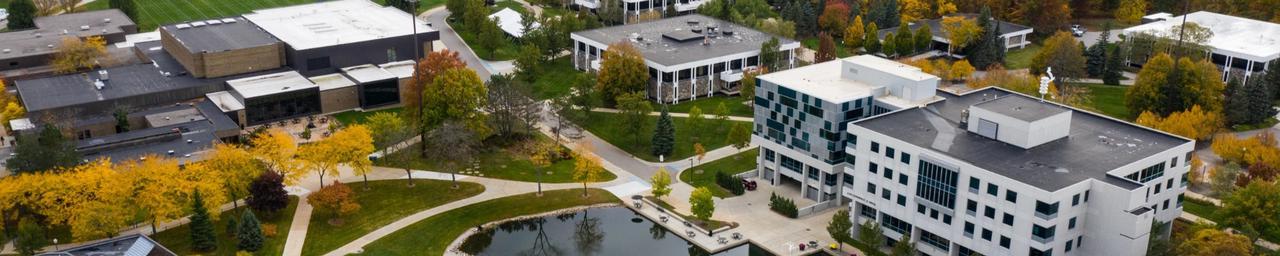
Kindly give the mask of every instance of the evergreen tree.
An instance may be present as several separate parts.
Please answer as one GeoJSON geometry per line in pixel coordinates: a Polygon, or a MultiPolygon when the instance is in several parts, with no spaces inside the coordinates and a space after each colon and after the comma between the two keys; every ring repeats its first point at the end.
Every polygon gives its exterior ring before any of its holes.
{"type": "Polygon", "coordinates": [[[211,251],[216,249],[217,245],[217,241],[213,225],[199,190],[195,190],[192,199],[192,215],[190,218],[190,236],[192,243],[192,248],[198,251],[211,251]]]}
{"type": "Polygon", "coordinates": [[[1123,77],[1122,70],[1123,70],[1124,62],[1122,54],[1122,48],[1117,45],[1112,45],[1109,53],[1107,56],[1106,64],[1104,68],[1103,77],[1104,84],[1111,85],[1119,85],[1120,81],[1123,77]]]}
{"type": "Polygon", "coordinates": [[[898,27],[894,41],[897,52],[900,57],[908,57],[915,53],[916,46],[915,41],[915,37],[912,33],[908,26],[904,25],[898,27]]]}
{"type": "Polygon", "coordinates": [[[8,4],[8,21],[7,26],[9,30],[19,30],[31,28],[35,27],[34,20],[37,15],[37,8],[32,0],[16,0],[8,4]]]}
{"type": "Polygon", "coordinates": [[[15,249],[22,255],[33,255],[44,247],[49,243],[45,236],[46,232],[42,226],[38,224],[35,219],[28,217],[23,217],[19,220],[17,232],[14,243],[15,249]]]}
{"type": "Polygon", "coordinates": [[[237,229],[239,227],[237,219],[233,216],[223,216],[226,218],[224,230],[224,234],[229,237],[235,237],[237,229]]]}
{"type": "Polygon", "coordinates": [[[866,30],[865,38],[863,42],[865,51],[868,53],[876,53],[880,51],[882,45],[879,39],[878,34],[878,25],[875,23],[868,23],[866,30]]]}
{"type": "MultiPolygon", "coordinates": [[[[849,6],[849,21],[852,22],[854,21],[856,17],[863,15],[862,4],[861,5],[862,0],[854,0],[848,2],[849,6]]],[[[866,24],[856,24],[862,26],[866,24]]]]}
{"type": "Polygon", "coordinates": [[[915,31],[914,39],[913,39],[917,53],[918,52],[928,51],[933,42],[932,35],[931,27],[928,23],[924,23],[922,26],[915,31]]]}
{"type": "Polygon", "coordinates": [[[1106,71],[1107,52],[1110,48],[1110,44],[1107,40],[1109,33],[1111,24],[1109,22],[1104,25],[1104,29],[1096,43],[1085,51],[1086,61],[1086,66],[1087,72],[1090,77],[1098,77],[1103,76],[1106,71]]]}
{"type": "Polygon", "coordinates": [[[1269,70],[1263,74],[1256,76],[1261,78],[1273,94],[1273,98],[1280,98],[1280,60],[1274,60],[1269,65],[1269,70]]]}
{"type": "Polygon", "coordinates": [[[897,52],[897,44],[895,40],[896,36],[894,32],[888,32],[885,36],[881,48],[881,52],[886,56],[890,57],[894,56],[897,52]]]}
{"type": "Polygon", "coordinates": [[[16,155],[7,160],[6,164],[9,170],[17,173],[46,171],[74,166],[80,164],[80,155],[75,149],[75,142],[69,140],[63,136],[62,131],[53,125],[46,125],[36,134],[18,134],[16,144],[13,150],[16,155]]]}
{"type": "Polygon", "coordinates": [[[1259,79],[1253,79],[1243,86],[1243,91],[1237,91],[1235,96],[1228,99],[1230,101],[1243,101],[1246,103],[1240,104],[1243,108],[1236,109],[1227,111],[1229,117],[1236,112],[1243,114],[1243,118],[1234,120],[1229,120],[1236,124],[1256,124],[1264,122],[1269,117],[1275,116],[1276,112],[1272,105],[1269,88],[1259,79]]]}
{"type": "Polygon", "coordinates": [[[652,154],[656,156],[661,156],[670,155],[674,149],[675,131],[671,118],[666,107],[664,106],[658,119],[652,139],[652,154]]]}
{"type": "Polygon", "coordinates": [[[1236,95],[1239,94],[1243,94],[1245,88],[1237,78],[1231,77],[1228,81],[1224,90],[1225,101],[1224,105],[1225,113],[1228,123],[1232,125],[1237,124],[1246,123],[1249,114],[1244,112],[1247,109],[1249,100],[1243,95],[1236,95]],[[1234,96],[1241,96],[1239,97],[1232,97],[1234,96]]]}
{"type": "Polygon", "coordinates": [[[978,20],[978,24],[983,30],[983,34],[969,47],[968,58],[973,65],[984,70],[994,64],[999,64],[1003,63],[1005,50],[1004,39],[1003,41],[998,32],[999,28],[999,23],[992,20],[991,12],[989,8],[984,6],[981,10],[978,20]]]}
{"type": "Polygon", "coordinates": [[[238,244],[237,245],[240,250],[252,252],[256,252],[262,248],[264,241],[264,237],[258,220],[252,211],[244,211],[240,225],[237,231],[238,244]]]}
{"type": "Polygon", "coordinates": [[[880,27],[890,28],[891,27],[898,27],[901,19],[897,0],[872,0],[871,6],[867,13],[867,22],[876,23],[880,27]]]}
{"type": "Polygon", "coordinates": [[[137,16],[136,5],[134,0],[109,0],[109,7],[114,9],[118,9],[124,13],[129,17],[137,21],[140,17],[137,16]]]}

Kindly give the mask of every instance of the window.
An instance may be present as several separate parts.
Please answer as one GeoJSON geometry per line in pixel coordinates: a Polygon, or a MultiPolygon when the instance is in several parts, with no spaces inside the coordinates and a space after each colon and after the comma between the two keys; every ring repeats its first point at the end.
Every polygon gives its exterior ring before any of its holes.
{"type": "Polygon", "coordinates": [[[820,176],[819,177],[819,172],[816,168],[810,167],[808,167],[807,170],[807,177],[810,179],[814,180],[818,180],[820,176]]]}
{"type": "Polygon", "coordinates": [[[1177,167],[1177,163],[1178,157],[1176,156],[1174,157],[1173,157],[1169,164],[1169,168],[1172,168],[1177,167]]]}
{"type": "Polygon", "coordinates": [[[986,206],[984,210],[984,216],[988,218],[994,219],[995,217],[995,209],[989,206],[986,206]]]}
{"type": "Polygon", "coordinates": [[[1077,194],[1072,197],[1072,205],[1073,207],[1078,205],[1079,203],[1080,196],[1081,195],[1077,194]]]}
{"type": "Polygon", "coordinates": [[[881,152],[880,151],[879,147],[879,143],[877,142],[872,141],[871,144],[871,151],[877,153],[881,152]]]}
{"type": "Polygon", "coordinates": [[[991,241],[992,237],[992,231],[984,228],[982,231],[981,238],[988,241],[991,241]]]}
{"type": "Polygon", "coordinates": [[[772,162],[775,161],[775,153],[773,150],[765,149],[765,157],[766,161],[772,162]]]}
{"type": "Polygon", "coordinates": [[[1014,216],[1008,213],[1005,213],[1003,214],[1002,223],[1006,225],[1012,226],[1014,222],[1014,216]]]}
{"type": "Polygon", "coordinates": [[[1166,199],[1162,204],[1162,210],[1167,210],[1169,207],[1170,200],[1166,199]]]}
{"type": "Polygon", "coordinates": [[[1070,230],[1075,228],[1076,226],[1077,221],[1077,217],[1073,217],[1069,219],[1068,229],[1070,230]]]}
{"type": "Polygon", "coordinates": [[[1042,227],[1038,225],[1033,224],[1032,234],[1032,238],[1037,240],[1046,243],[1053,240],[1055,233],[1055,226],[1046,227],[1042,227]]]}
{"type": "Polygon", "coordinates": [[[883,178],[884,176],[884,178],[892,180],[893,178],[893,170],[888,168],[884,168],[883,178]]]}
{"type": "Polygon", "coordinates": [[[912,230],[912,225],[906,222],[887,214],[881,214],[881,225],[887,228],[896,232],[904,234],[912,230]]]}
{"type": "Polygon", "coordinates": [[[1084,196],[1084,202],[1088,203],[1087,202],[1089,201],[1090,191],[1088,190],[1086,190],[1084,196]]]}
{"type": "Polygon", "coordinates": [[[969,182],[969,187],[971,191],[975,191],[979,190],[980,186],[980,181],[978,178],[974,177],[970,177],[969,182]]]}
{"type": "Polygon", "coordinates": [[[1083,236],[1081,235],[1077,237],[1076,242],[1076,248],[1079,248],[1083,243],[1083,236]]]}
{"type": "Polygon", "coordinates": [[[330,68],[331,66],[330,60],[328,56],[324,56],[326,57],[312,58],[307,60],[307,70],[312,71],[322,69],[330,68]]]}
{"type": "Polygon", "coordinates": [[[903,152],[901,154],[901,162],[905,164],[910,164],[911,159],[911,155],[907,153],[903,152]]]}
{"type": "Polygon", "coordinates": [[[877,185],[869,182],[867,184],[867,192],[873,195],[875,194],[876,189],[877,185]]]}
{"type": "Polygon", "coordinates": [[[396,49],[394,48],[390,48],[386,50],[387,60],[389,62],[394,62],[397,60],[396,49]]]}
{"type": "Polygon", "coordinates": [[[948,251],[950,247],[950,241],[942,237],[924,230],[921,230],[920,235],[920,240],[927,244],[939,249],[943,251],[948,251]]]}
{"type": "Polygon", "coordinates": [[[926,207],[922,204],[917,204],[917,212],[920,214],[926,214],[926,207]]]}
{"type": "Polygon", "coordinates": [[[952,219],[951,215],[947,214],[943,214],[943,222],[948,225],[952,223],[952,219]]]}
{"type": "Polygon", "coordinates": [[[993,183],[988,183],[987,190],[987,194],[988,194],[992,196],[998,196],[999,188],[998,186],[993,183]]]}
{"type": "Polygon", "coordinates": [[[843,179],[844,177],[843,183],[847,186],[851,187],[854,185],[855,185],[853,176],[847,173],[843,173],[843,179]]]}
{"type": "Polygon", "coordinates": [[[976,202],[972,200],[968,200],[966,208],[967,211],[975,213],[977,212],[977,207],[978,207],[976,202]]]}
{"type": "Polygon", "coordinates": [[[885,150],[885,155],[886,157],[893,158],[895,155],[895,150],[891,147],[887,147],[886,145],[885,150]]]}
{"type": "Polygon", "coordinates": [[[1162,191],[1163,183],[1157,183],[1155,187],[1155,189],[1154,194],[1158,194],[1162,191]]]}
{"type": "Polygon", "coordinates": [[[1038,250],[1034,248],[1029,248],[1029,256],[1051,256],[1052,254],[1052,249],[1045,251],[1038,250]]]}
{"type": "Polygon", "coordinates": [[[901,173],[898,175],[899,179],[899,183],[902,185],[907,185],[909,179],[907,175],[901,173]]]}
{"type": "MultiPolygon", "coordinates": [[[[916,196],[920,197],[948,208],[949,209],[954,208],[956,197],[956,187],[959,176],[957,172],[949,168],[926,161],[920,159],[918,168],[917,187],[916,196]]],[[[907,176],[902,175],[899,182],[906,185],[907,176]]]]}
{"type": "Polygon", "coordinates": [[[1133,173],[1125,176],[1125,178],[1143,183],[1156,179],[1162,176],[1165,168],[1165,165],[1162,163],[1157,163],[1157,164],[1146,168],[1138,172],[1133,173]]]}
{"type": "Polygon", "coordinates": [[[899,204],[901,206],[905,206],[906,204],[906,199],[904,196],[900,195],[898,195],[897,198],[897,204],[899,204]]]}
{"type": "Polygon", "coordinates": [[[1036,208],[1036,215],[1041,218],[1046,220],[1051,219],[1057,215],[1059,203],[1048,204],[1043,202],[1037,201],[1036,208]]]}
{"type": "Polygon", "coordinates": [[[890,191],[886,189],[882,189],[881,192],[881,197],[886,200],[890,200],[891,198],[890,191]]]}
{"type": "Polygon", "coordinates": [[[1005,236],[1001,236],[999,242],[1000,246],[1001,246],[1004,248],[1009,249],[1010,247],[1010,242],[1011,244],[1010,238],[1009,238],[1005,236]]]}
{"type": "Polygon", "coordinates": [[[824,180],[824,184],[828,186],[835,186],[837,182],[837,175],[833,173],[825,173],[823,174],[824,180]]]}
{"type": "Polygon", "coordinates": [[[966,221],[964,224],[964,233],[968,236],[972,236],[972,235],[974,232],[974,224],[966,221]]]}
{"type": "Polygon", "coordinates": [[[872,218],[870,219],[875,219],[877,212],[877,210],[871,207],[866,205],[862,205],[860,210],[860,214],[865,217],[872,218]]]}
{"type": "Polygon", "coordinates": [[[1066,242],[1065,248],[1065,252],[1071,252],[1073,248],[1072,244],[1073,244],[1074,241],[1070,240],[1066,242]]]}
{"type": "Polygon", "coordinates": [[[1010,190],[1006,190],[1006,193],[1005,200],[1012,203],[1016,203],[1017,201],[1017,192],[1010,190]]]}
{"type": "Polygon", "coordinates": [[[929,214],[930,218],[937,219],[938,219],[939,215],[939,212],[935,209],[929,209],[931,210],[929,214]]]}
{"type": "Polygon", "coordinates": [[[878,166],[877,164],[873,162],[869,162],[869,166],[868,171],[872,173],[877,173],[878,171],[878,166]]]}

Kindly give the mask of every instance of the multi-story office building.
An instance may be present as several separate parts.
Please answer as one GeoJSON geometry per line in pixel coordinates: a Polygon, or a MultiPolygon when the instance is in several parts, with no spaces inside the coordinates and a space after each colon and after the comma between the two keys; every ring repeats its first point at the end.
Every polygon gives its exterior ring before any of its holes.
{"type": "MultiPolygon", "coordinates": [[[[1181,195],[1185,188],[1189,157],[1195,141],[998,88],[986,88],[959,94],[942,91],[913,91],[929,95],[894,96],[892,82],[865,82],[857,84],[807,79],[825,73],[801,68],[761,77],[761,105],[757,105],[757,131],[755,140],[762,145],[761,172],[768,178],[770,170],[784,169],[773,175],[774,184],[800,176],[806,198],[815,190],[822,191],[824,201],[833,193],[850,207],[854,223],[879,222],[889,243],[905,237],[916,243],[922,255],[1145,255],[1148,240],[1151,235],[1152,225],[1168,225],[1181,213],[1181,195]],[[855,118],[844,127],[832,123],[842,142],[827,145],[830,149],[843,143],[846,155],[839,157],[789,141],[806,140],[800,127],[793,136],[789,125],[771,117],[780,108],[768,97],[788,90],[822,93],[813,87],[826,88],[824,98],[856,86],[887,88],[888,92],[874,93],[866,100],[873,106],[869,117],[855,118]],[[909,99],[918,99],[914,105],[903,104],[909,99]],[[876,109],[890,106],[904,106],[899,109],[876,109]],[[791,77],[779,84],[778,77],[791,77]]],[[[875,74],[853,64],[866,56],[842,60],[842,76],[858,77],[875,74]]],[[[897,67],[895,62],[880,62],[880,70],[897,67]]],[[[793,126],[805,127],[810,121],[790,121],[793,126]]],[[[895,72],[908,82],[911,72],[895,72]]],[[[937,83],[935,77],[919,83],[937,83]]],[[[933,85],[900,88],[927,88],[933,85]]]]}
{"type": "Polygon", "coordinates": [[[671,7],[678,13],[686,13],[696,11],[703,4],[710,0],[574,0],[572,5],[576,8],[583,8],[595,11],[598,13],[612,5],[616,8],[621,8],[621,20],[625,23],[629,23],[634,19],[639,18],[642,13],[653,12],[659,12],[661,15],[666,16],[671,7]]]}
{"type": "Polygon", "coordinates": [[[838,175],[842,173],[840,166],[847,165],[845,146],[851,137],[845,133],[848,123],[876,114],[923,104],[937,99],[934,95],[938,78],[907,65],[869,55],[862,55],[759,76],[756,91],[753,143],[760,145],[763,151],[759,160],[761,177],[774,185],[799,185],[802,197],[817,202],[828,202],[839,196],[838,175]]]}

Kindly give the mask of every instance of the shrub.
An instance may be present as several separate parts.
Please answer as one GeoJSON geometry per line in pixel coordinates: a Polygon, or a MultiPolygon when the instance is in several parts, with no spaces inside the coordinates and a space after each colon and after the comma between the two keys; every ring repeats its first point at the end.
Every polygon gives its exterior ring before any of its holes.
{"type": "Polygon", "coordinates": [[[784,198],[775,194],[771,194],[770,203],[770,209],[782,215],[786,216],[790,218],[798,218],[798,210],[794,202],[790,199],[784,198]]]}
{"type": "Polygon", "coordinates": [[[724,189],[729,190],[732,194],[737,195],[741,195],[745,193],[745,188],[741,181],[737,180],[733,176],[726,174],[723,172],[717,171],[715,175],[715,179],[717,184],[724,189]]]}

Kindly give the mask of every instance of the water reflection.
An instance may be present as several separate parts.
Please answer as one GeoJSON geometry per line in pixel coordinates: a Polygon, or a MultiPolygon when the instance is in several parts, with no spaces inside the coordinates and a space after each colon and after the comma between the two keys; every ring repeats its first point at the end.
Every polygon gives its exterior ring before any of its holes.
{"type": "Polygon", "coordinates": [[[744,245],[714,254],[705,251],[695,245],[688,243],[679,236],[625,208],[613,207],[586,210],[573,213],[502,223],[497,228],[474,234],[464,242],[461,249],[467,253],[478,255],[566,255],[655,255],[742,256],[771,255],[753,246],[744,245]],[[634,218],[640,218],[640,222],[635,222],[634,218]]]}

